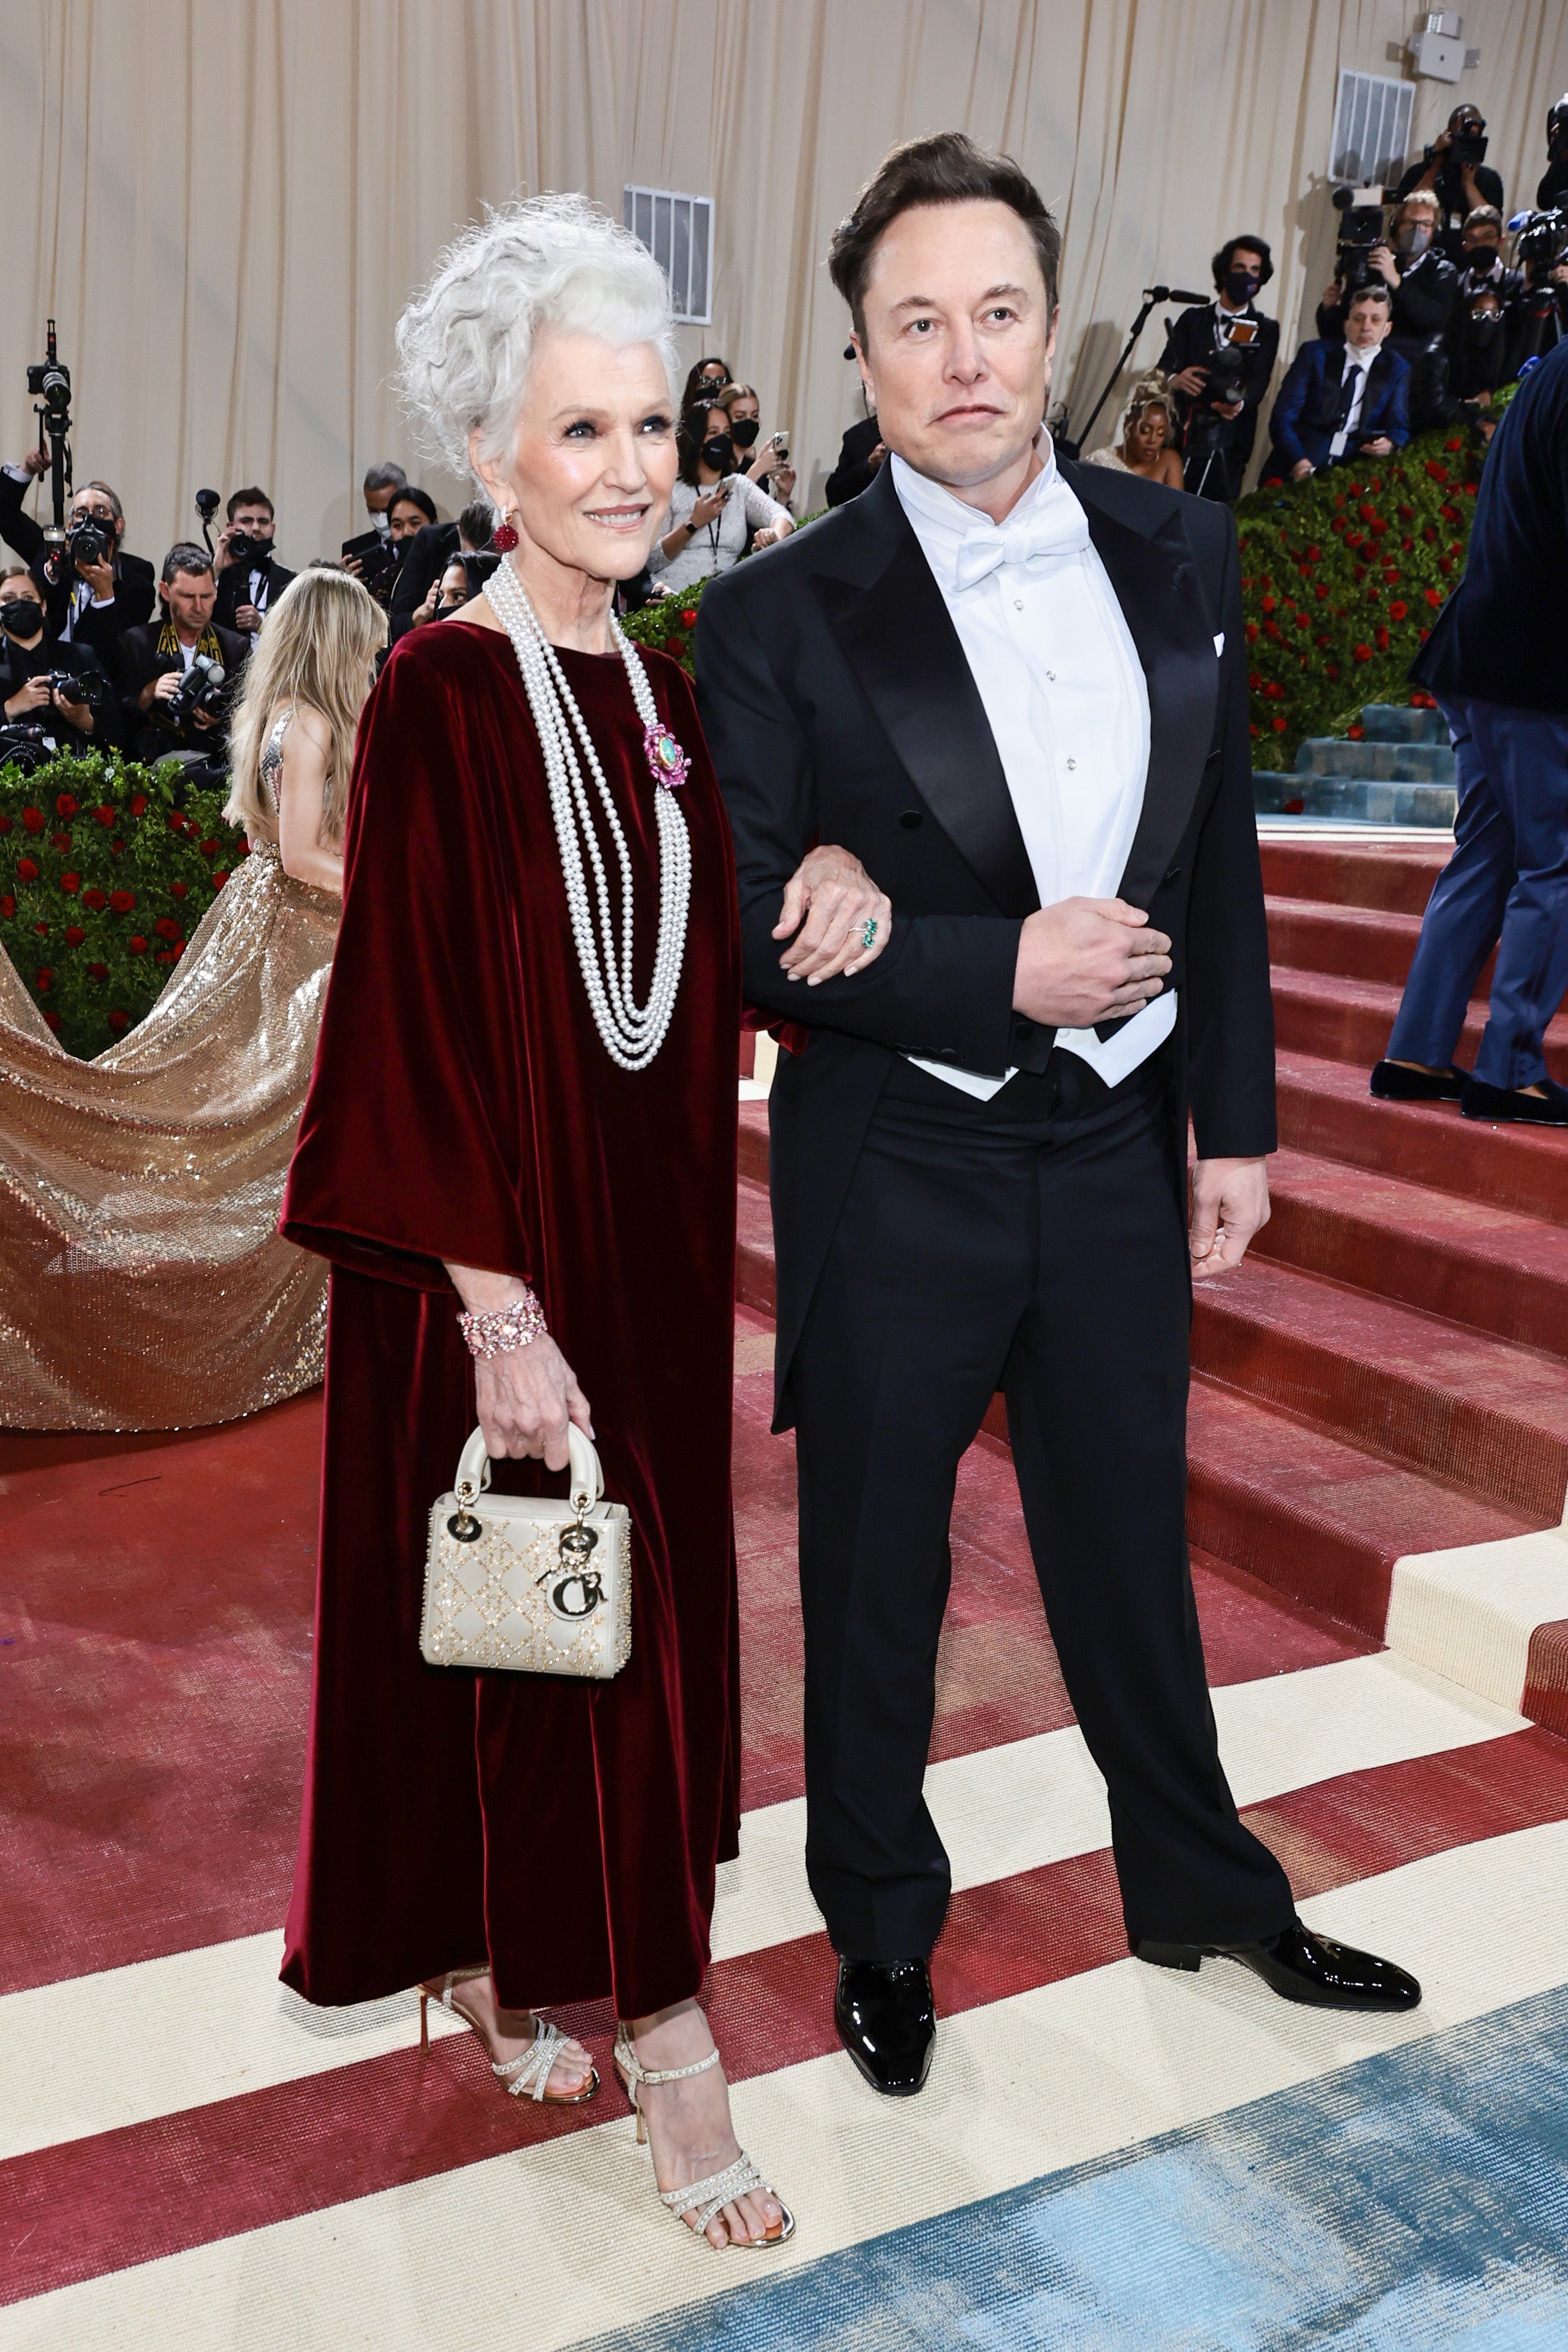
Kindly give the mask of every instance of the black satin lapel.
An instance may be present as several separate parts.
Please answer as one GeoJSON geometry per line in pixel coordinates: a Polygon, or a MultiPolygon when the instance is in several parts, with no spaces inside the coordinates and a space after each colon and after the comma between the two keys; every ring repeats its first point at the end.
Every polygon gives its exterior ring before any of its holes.
{"type": "Polygon", "coordinates": [[[892,555],[885,568],[865,587],[830,574],[818,574],[813,583],[857,678],[919,793],[1002,913],[1023,917],[1040,904],[1031,866],[985,710],[936,582],[900,508],[892,555]]]}
{"type": "Polygon", "coordinates": [[[1215,716],[1219,665],[1211,622],[1179,517],[1173,515],[1159,531],[1148,536],[1111,516],[1089,497],[1083,500],[1093,543],[1106,567],[1135,645],[1146,680],[1151,719],[1150,757],[1142,808],[1120,888],[1122,899],[1146,908],[1163,877],[1190,817],[1209,752],[1215,716]]]}

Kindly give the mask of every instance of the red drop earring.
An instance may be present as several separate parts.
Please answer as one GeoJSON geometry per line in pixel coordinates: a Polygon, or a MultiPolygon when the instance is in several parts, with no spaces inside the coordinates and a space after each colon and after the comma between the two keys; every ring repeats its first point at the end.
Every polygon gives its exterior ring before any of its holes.
{"type": "Polygon", "coordinates": [[[519,545],[519,533],[510,520],[502,520],[492,530],[492,547],[502,554],[509,553],[519,545]]]}

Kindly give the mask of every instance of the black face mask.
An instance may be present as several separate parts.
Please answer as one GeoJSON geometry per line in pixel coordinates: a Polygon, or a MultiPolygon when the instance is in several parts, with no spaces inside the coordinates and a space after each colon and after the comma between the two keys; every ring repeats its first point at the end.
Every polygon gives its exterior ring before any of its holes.
{"type": "Polygon", "coordinates": [[[728,470],[734,459],[735,445],[730,433],[721,433],[705,439],[701,446],[701,459],[710,469],[722,473],[728,470]]]}
{"type": "Polygon", "coordinates": [[[41,629],[43,619],[43,607],[37,600],[24,593],[0,604],[0,625],[9,635],[20,640],[30,638],[41,629]]]}
{"type": "Polygon", "coordinates": [[[742,418],[731,421],[729,436],[736,446],[743,450],[749,449],[754,446],[760,434],[760,422],[756,419],[742,418]]]}
{"type": "Polygon", "coordinates": [[[1260,278],[1255,272],[1233,268],[1226,272],[1224,289],[1226,300],[1235,305],[1248,303],[1259,289],[1260,278]]]}
{"type": "Polygon", "coordinates": [[[1501,314],[1498,311],[1474,313],[1468,321],[1468,339],[1479,343],[1487,341],[1502,324],[1501,314]]]}

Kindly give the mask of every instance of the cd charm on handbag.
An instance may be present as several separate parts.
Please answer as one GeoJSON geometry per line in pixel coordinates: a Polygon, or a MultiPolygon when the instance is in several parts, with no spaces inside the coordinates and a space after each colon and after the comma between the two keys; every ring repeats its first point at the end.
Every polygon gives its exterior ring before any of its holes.
{"type": "Polygon", "coordinates": [[[630,1514],[625,1505],[605,1501],[600,1461],[592,1442],[574,1426],[569,1428],[570,1494],[568,1498],[489,1494],[490,1466],[481,1431],[476,1428],[462,1450],[453,1491],[438,1498],[431,1512],[420,1640],[421,1654],[433,1664],[607,1679],[620,1672],[631,1652],[630,1514]]]}

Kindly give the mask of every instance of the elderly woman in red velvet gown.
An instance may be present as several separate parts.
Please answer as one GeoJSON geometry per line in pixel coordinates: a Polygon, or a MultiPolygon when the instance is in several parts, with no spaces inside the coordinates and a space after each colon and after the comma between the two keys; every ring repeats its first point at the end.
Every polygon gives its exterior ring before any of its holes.
{"type": "MultiPolygon", "coordinates": [[[[794,2223],[733,2137],[724,2077],[699,2001],[719,1862],[738,1852],[737,1594],[730,1490],[739,981],[734,883],[727,825],[686,677],[671,660],[628,647],[611,618],[614,583],[641,570],[676,478],[668,293],[647,251],[579,198],[544,197],[495,214],[451,247],[398,330],[408,404],[455,466],[469,465],[495,503],[509,553],[486,595],[396,647],[363,720],[351,797],[343,923],[282,1224],[289,1237],[331,1258],[323,1507],[310,1756],[283,1979],[311,2002],[349,2004],[418,1984],[448,2001],[484,2042],[503,2086],[564,2102],[598,2088],[588,2053],[537,2012],[609,1996],[622,2021],[616,2061],[646,2119],[663,2200],[714,2244],[776,2242],[794,2223]],[[634,1527],[632,1655],[609,1682],[426,1666],[418,1649],[426,1520],[477,1416],[502,1486],[565,1466],[568,1420],[595,1436],[610,1496],[629,1506],[634,1527]],[[564,825],[593,886],[587,822],[606,877],[611,937],[571,926],[564,825]],[[535,697],[542,694],[571,738],[588,817],[552,803],[535,697]],[[677,790],[658,761],[654,714],[690,762],[677,790]],[[605,974],[626,948],[623,879],[631,888],[630,1003],[605,974]],[[689,858],[689,908],[660,887],[689,858]]],[[[858,957],[865,885],[836,883],[785,953],[823,974],[858,957]]]]}

